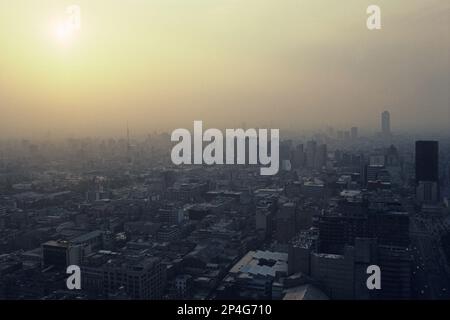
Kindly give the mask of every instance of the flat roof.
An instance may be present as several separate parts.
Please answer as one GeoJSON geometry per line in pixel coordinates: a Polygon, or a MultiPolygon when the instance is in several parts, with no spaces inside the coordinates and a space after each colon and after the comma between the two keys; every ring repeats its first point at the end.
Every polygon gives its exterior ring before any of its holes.
{"type": "Polygon", "coordinates": [[[251,251],[246,254],[229,272],[232,273],[239,274],[239,277],[245,276],[258,275],[275,277],[277,272],[287,272],[288,253],[264,251],[257,250],[259,251],[251,251]]]}

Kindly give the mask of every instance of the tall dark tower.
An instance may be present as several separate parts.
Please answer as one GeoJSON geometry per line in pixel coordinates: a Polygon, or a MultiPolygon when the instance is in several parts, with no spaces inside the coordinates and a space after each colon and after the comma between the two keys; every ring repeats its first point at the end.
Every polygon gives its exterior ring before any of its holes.
{"type": "Polygon", "coordinates": [[[415,163],[416,185],[416,194],[418,202],[429,202],[434,203],[438,201],[440,197],[439,182],[439,172],[438,168],[439,164],[439,149],[437,141],[416,141],[415,150],[415,163]]]}
{"type": "Polygon", "coordinates": [[[415,150],[415,164],[416,184],[420,181],[427,181],[438,182],[439,177],[438,168],[438,156],[439,150],[437,141],[416,141],[415,150]]]}

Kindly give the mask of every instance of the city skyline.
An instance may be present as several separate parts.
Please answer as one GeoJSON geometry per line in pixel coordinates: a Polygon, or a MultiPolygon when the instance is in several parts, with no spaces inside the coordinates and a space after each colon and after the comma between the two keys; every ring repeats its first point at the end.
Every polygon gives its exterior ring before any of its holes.
{"type": "MultiPolygon", "coordinates": [[[[77,300],[77,311],[86,300],[102,301],[101,312],[110,304],[123,310],[125,318],[141,304],[148,312],[170,318],[222,318],[228,316],[269,316],[276,319],[281,310],[295,315],[301,300],[372,300],[381,311],[381,300],[450,300],[450,0],[282,0],[28,0],[0,1],[0,306],[4,300],[17,311],[21,307],[11,300],[41,300],[30,311],[50,300],[77,300]],[[131,299],[142,302],[124,307],[131,299]]],[[[313,303],[312,310],[328,309],[313,303]]],[[[345,303],[347,314],[352,307],[345,303]]]]}
{"type": "Polygon", "coordinates": [[[0,2],[0,40],[3,50],[0,60],[0,105],[2,109],[1,136],[35,136],[50,131],[59,136],[117,135],[123,131],[124,122],[128,120],[135,133],[144,134],[154,131],[166,131],[185,126],[195,120],[201,120],[213,127],[235,127],[243,121],[249,125],[310,130],[327,126],[342,127],[356,126],[374,131],[378,128],[377,114],[387,109],[396,123],[396,131],[418,132],[447,129],[450,118],[449,87],[448,1],[439,0],[429,1],[419,0],[409,1],[408,5],[382,0],[378,1],[382,14],[382,30],[369,31],[366,27],[368,1],[348,1],[344,4],[327,1],[248,1],[244,2],[219,0],[212,2],[196,0],[186,4],[178,0],[123,4],[109,1],[78,1],[81,11],[81,27],[71,39],[54,24],[64,17],[66,8],[73,2],[47,0],[33,3],[25,0],[19,0],[13,3],[0,2]]]}

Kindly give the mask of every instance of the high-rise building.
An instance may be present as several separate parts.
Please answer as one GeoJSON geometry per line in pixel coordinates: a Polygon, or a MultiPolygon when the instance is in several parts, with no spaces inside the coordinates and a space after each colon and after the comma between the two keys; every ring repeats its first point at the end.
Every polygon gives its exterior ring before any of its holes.
{"type": "Polygon", "coordinates": [[[416,141],[415,150],[415,164],[416,182],[423,181],[431,181],[438,182],[438,157],[439,149],[437,141],[416,141]]]}
{"type": "Polygon", "coordinates": [[[408,249],[407,247],[389,246],[379,246],[378,255],[380,269],[382,270],[381,285],[382,290],[380,290],[378,299],[411,299],[411,285],[412,263],[408,249]]]}
{"type": "Polygon", "coordinates": [[[64,269],[68,266],[73,264],[77,265],[81,262],[82,249],[82,245],[75,245],[67,241],[57,240],[59,241],[49,241],[43,244],[42,243],[43,261],[43,266],[46,267],[52,266],[57,269],[64,269]]]}
{"type": "Polygon", "coordinates": [[[439,197],[439,193],[438,184],[437,182],[427,181],[420,181],[417,186],[416,189],[416,198],[418,202],[423,203],[434,203],[438,201],[439,197]]]}
{"type": "Polygon", "coordinates": [[[339,216],[335,215],[325,215],[320,217],[319,222],[319,232],[320,236],[319,247],[320,252],[324,253],[335,254],[342,253],[344,247],[347,242],[346,231],[348,226],[345,219],[339,216]]]}
{"type": "Polygon", "coordinates": [[[306,163],[308,168],[313,168],[315,163],[315,157],[316,153],[317,145],[316,141],[315,141],[311,140],[313,141],[308,141],[306,147],[306,163]]]}
{"type": "Polygon", "coordinates": [[[390,119],[390,115],[389,111],[384,111],[381,116],[381,126],[382,134],[385,136],[389,136],[391,133],[390,119]]]}
{"type": "Polygon", "coordinates": [[[293,152],[293,157],[292,155],[293,162],[292,160],[294,168],[301,168],[305,166],[306,159],[306,155],[304,151],[303,144],[299,144],[295,149],[293,152]]]}
{"type": "Polygon", "coordinates": [[[312,278],[318,281],[324,286],[326,294],[332,299],[354,299],[354,251],[353,247],[347,246],[344,251],[343,255],[319,253],[313,253],[311,256],[310,269],[312,278]]]}
{"type": "Polygon", "coordinates": [[[366,183],[373,182],[380,180],[380,174],[383,170],[384,169],[384,165],[367,165],[366,168],[366,183]]]}
{"type": "Polygon", "coordinates": [[[381,245],[394,246],[404,247],[408,247],[410,243],[409,230],[409,214],[406,212],[398,211],[392,211],[388,212],[380,212],[375,215],[376,223],[376,235],[378,239],[378,243],[381,245]]]}
{"type": "Polygon", "coordinates": [[[354,298],[360,300],[366,300],[374,298],[377,299],[377,290],[372,290],[368,289],[366,282],[368,276],[367,272],[367,268],[371,265],[378,265],[378,246],[376,238],[370,238],[365,237],[361,238],[356,238],[354,248],[354,298]]]}
{"type": "Polygon", "coordinates": [[[367,214],[365,212],[364,203],[348,202],[348,204],[342,206],[339,210],[345,214],[333,215],[324,215],[319,218],[319,232],[320,236],[319,247],[320,252],[332,254],[342,254],[346,245],[354,245],[355,238],[362,237],[367,237],[369,233],[368,218],[367,214]]]}
{"type": "Polygon", "coordinates": [[[326,165],[327,159],[327,145],[325,144],[320,144],[316,149],[314,164],[314,168],[319,169],[320,169],[326,165]]]}
{"type": "Polygon", "coordinates": [[[310,258],[311,254],[317,250],[318,235],[314,234],[312,230],[306,230],[308,231],[303,231],[292,239],[288,251],[288,269],[289,275],[299,272],[309,276],[310,274],[310,258]]]}
{"type": "Polygon", "coordinates": [[[439,173],[438,169],[439,155],[439,147],[437,141],[416,141],[415,150],[415,167],[417,199],[421,202],[436,202],[439,198],[439,173]]]}
{"type": "Polygon", "coordinates": [[[276,219],[276,240],[280,243],[285,244],[289,242],[294,236],[296,232],[296,207],[295,203],[289,202],[282,205],[277,214],[276,219]]]}

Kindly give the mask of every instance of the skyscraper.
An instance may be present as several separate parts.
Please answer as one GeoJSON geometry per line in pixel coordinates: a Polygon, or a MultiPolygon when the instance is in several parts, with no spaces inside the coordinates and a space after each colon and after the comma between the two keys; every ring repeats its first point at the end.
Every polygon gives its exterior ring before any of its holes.
{"type": "Polygon", "coordinates": [[[314,166],[316,169],[320,169],[324,166],[326,166],[327,158],[327,145],[325,144],[320,144],[316,149],[315,159],[314,162],[314,166]]]}
{"type": "Polygon", "coordinates": [[[384,111],[381,116],[381,127],[383,136],[388,136],[391,134],[390,121],[390,115],[389,111],[384,111]]]}
{"type": "Polygon", "coordinates": [[[434,202],[438,200],[439,196],[439,182],[438,184],[439,176],[438,168],[439,154],[439,147],[437,141],[416,141],[415,150],[415,169],[417,193],[418,200],[421,202],[434,202]]]}
{"type": "Polygon", "coordinates": [[[439,150],[437,141],[416,141],[415,150],[415,164],[416,182],[423,181],[431,181],[438,182],[438,154],[439,150]]]}
{"type": "Polygon", "coordinates": [[[308,141],[306,147],[306,163],[308,168],[312,168],[314,167],[316,151],[317,147],[317,143],[316,142],[312,140],[313,141],[308,141]]]}

